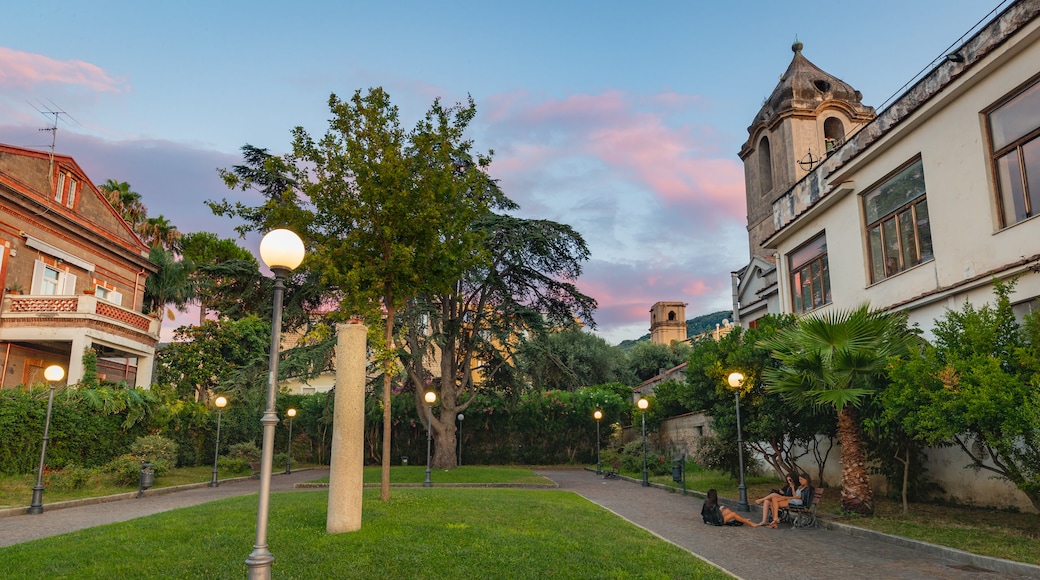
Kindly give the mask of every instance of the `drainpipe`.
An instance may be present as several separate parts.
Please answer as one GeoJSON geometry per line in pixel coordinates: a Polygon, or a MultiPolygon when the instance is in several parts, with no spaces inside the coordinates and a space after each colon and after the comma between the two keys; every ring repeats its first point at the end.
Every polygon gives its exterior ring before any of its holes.
{"type": "Polygon", "coordinates": [[[132,310],[136,311],[137,305],[137,300],[140,276],[144,274],[146,270],[142,269],[141,271],[136,274],[134,286],[134,295],[132,307],[132,310]]]}
{"type": "Polygon", "coordinates": [[[735,272],[731,272],[732,307],[732,321],[734,326],[741,326],[741,322],[739,308],[740,308],[739,297],[739,275],[735,272]]]}

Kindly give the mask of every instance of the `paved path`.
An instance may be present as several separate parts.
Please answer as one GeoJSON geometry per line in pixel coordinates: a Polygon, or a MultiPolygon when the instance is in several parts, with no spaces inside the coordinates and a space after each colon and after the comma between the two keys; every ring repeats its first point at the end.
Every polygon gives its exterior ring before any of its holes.
{"type": "MultiPolygon", "coordinates": [[[[1007,578],[1040,578],[1040,568],[1011,564],[1009,568],[982,558],[972,563],[948,557],[945,549],[933,547],[917,550],[878,540],[868,533],[866,538],[826,529],[793,530],[784,525],[778,530],[744,527],[715,527],[702,524],[699,515],[702,500],[620,479],[606,480],[586,470],[537,470],[558,484],[561,490],[575,492],[593,502],[745,580],[904,579],[997,580],[1007,578]]],[[[198,487],[176,491],[166,489],[150,490],[145,497],[55,509],[54,504],[44,504],[44,514],[26,515],[22,509],[7,517],[0,517],[0,547],[135,518],[230,497],[258,493],[259,480],[224,481],[218,488],[198,487]]],[[[296,471],[289,475],[274,474],[271,491],[290,491],[296,483],[322,478],[328,469],[296,471]]]]}
{"type": "MultiPolygon", "coordinates": [[[[244,479],[221,482],[218,487],[213,488],[206,486],[172,492],[167,488],[149,490],[144,497],[55,509],[47,504],[44,495],[44,510],[42,514],[29,515],[20,510],[23,514],[0,518],[0,547],[116,522],[124,521],[184,507],[192,506],[224,498],[259,492],[259,479],[244,479]]],[[[295,483],[317,479],[327,475],[327,470],[311,470],[305,469],[288,474],[274,474],[271,481],[271,491],[284,491],[293,489],[295,483]]]]}
{"type": "MultiPolygon", "coordinates": [[[[631,522],[715,564],[744,580],[883,579],[888,580],[907,579],[998,580],[1006,578],[1040,578],[1040,569],[1015,574],[1008,570],[987,569],[980,566],[870,538],[861,538],[837,531],[825,529],[792,529],[785,524],[779,529],[740,527],[716,527],[703,524],[700,515],[702,500],[620,479],[606,480],[592,472],[583,470],[537,470],[540,474],[553,480],[561,489],[575,492],[631,522]]],[[[753,521],[760,517],[760,510],[752,505],[753,521]]]]}

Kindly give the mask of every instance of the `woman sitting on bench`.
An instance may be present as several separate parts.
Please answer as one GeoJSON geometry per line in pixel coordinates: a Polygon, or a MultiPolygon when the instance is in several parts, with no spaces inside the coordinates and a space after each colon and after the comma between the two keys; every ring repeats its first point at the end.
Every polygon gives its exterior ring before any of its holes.
{"type": "Polygon", "coordinates": [[[713,488],[708,490],[706,498],[702,506],[702,517],[705,523],[716,525],[725,525],[734,522],[739,522],[756,528],[759,525],[741,516],[729,509],[720,505],[719,502],[716,489],[713,488]]]}
{"type": "Polygon", "coordinates": [[[755,501],[756,504],[762,505],[762,520],[758,525],[767,525],[767,519],[771,513],[772,521],[768,523],[768,527],[777,528],[779,521],[778,513],[779,509],[788,507],[790,505],[800,505],[804,496],[804,491],[810,487],[810,479],[807,474],[803,473],[798,476],[798,487],[793,490],[789,496],[782,493],[793,486],[793,479],[789,475],[787,479],[787,486],[778,493],[774,492],[766,496],[755,501]]]}

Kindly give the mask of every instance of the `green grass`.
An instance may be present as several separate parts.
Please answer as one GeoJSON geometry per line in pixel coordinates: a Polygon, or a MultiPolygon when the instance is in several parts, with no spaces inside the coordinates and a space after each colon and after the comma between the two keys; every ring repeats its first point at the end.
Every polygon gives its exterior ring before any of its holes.
{"type": "MultiPolygon", "coordinates": [[[[464,466],[449,470],[432,469],[431,474],[431,483],[435,484],[532,484],[551,485],[552,481],[538,475],[529,468],[509,467],[464,466]]],[[[392,484],[422,484],[425,480],[425,466],[392,466],[390,470],[390,480],[392,484]]],[[[381,484],[381,467],[365,467],[363,481],[367,484],[381,484]]]]}
{"type": "MultiPolygon", "coordinates": [[[[326,491],[279,493],[272,495],[268,542],[275,559],[272,574],[280,579],[348,578],[730,578],[725,573],[574,494],[549,490],[422,488],[396,490],[389,502],[379,502],[377,489],[365,490],[361,531],[331,535],[325,532],[327,501],[326,491]]],[[[0,549],[5,578],[243,578],[255,535],[256,495],[238,497],[0,549]]]]}

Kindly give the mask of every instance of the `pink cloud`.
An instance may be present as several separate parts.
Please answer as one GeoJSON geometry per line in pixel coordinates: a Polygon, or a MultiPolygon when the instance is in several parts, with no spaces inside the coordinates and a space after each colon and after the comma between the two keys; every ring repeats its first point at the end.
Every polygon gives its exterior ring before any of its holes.
{"type": "Polygon", "coordinates": [[[122,84],[103,69],[93,64],[77,60],[58,60],[44,55],[25,52],[0,46],[0,86],[25,88],[48,83],[68,84],[82,86],[98,92],[123,92],[122,84]]]}

